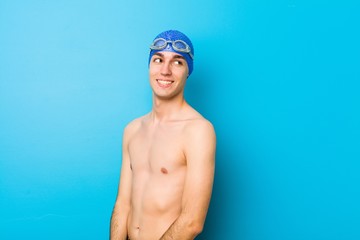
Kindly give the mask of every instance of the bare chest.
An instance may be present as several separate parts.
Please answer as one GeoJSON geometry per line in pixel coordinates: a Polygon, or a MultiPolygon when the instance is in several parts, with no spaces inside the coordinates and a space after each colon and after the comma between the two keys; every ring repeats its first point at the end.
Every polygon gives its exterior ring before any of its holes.
{"type": "Polygon", "coordinates": [[[175,172],[186,165],[186,161],[184,151],[184,142],[186,139],[181,126],[172,126],[166,127],[150,128],[144,127],[134,135],[129,144],[129,150],[131,165],[133,173],[149,173],[170,174],[175,172]]]}

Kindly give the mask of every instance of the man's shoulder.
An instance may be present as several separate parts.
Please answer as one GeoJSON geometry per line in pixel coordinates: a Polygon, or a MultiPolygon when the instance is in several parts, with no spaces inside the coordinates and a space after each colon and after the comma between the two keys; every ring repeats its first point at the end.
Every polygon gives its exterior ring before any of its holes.
{"type": "Polygon", "coordinates": [[[202,115],[195,109],[189,105],[188,104],[187,115],[188,121],[186,121],[185,127],[185,131],[191,134],[195,134],[199,132],[205,131],[206,132],[214,132],[214,128],[211,122],[202,115]]]}
{"type": "Polygon", "coordinates": [[[189,135],[191,136],[196,135],[215,135],[215,132],[213,124],[207,119],[200,115],[196,117],[187,122],[186,126],[185,127],[185,132],[189,135]]]}
{"type": "Polygon", "coordinates": [[[132,135],[140,129],[144,121],[144,119],[148,116],[146,115],[139,117],[133,120],[127,124],[124,130],[124,136],[130,136],[132,135]]]}

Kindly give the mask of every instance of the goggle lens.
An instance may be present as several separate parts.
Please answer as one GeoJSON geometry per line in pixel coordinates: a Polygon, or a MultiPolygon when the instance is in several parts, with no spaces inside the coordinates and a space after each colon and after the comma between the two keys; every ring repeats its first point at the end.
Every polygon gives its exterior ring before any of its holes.
{"type": "Polygon", "coordinates": [[[173,47],[176,49],[185,51],[183,50],[187,50],[187,44],[186,46],[185,42],[181,41],[174,41],[173,43],[173,47]]]}
{"type": "Polygon", "coordinates": [[[158,47],[159,49],[164,48],[166,47],[167,43],[165,39],[156,39],[153,43],[152,47],[158,47]]]}

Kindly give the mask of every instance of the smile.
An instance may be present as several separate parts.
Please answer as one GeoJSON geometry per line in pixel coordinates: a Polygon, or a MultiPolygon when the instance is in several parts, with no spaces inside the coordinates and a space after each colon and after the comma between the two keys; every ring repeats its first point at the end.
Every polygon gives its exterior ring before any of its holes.
{"type": "Polygon", "coordinates": [[[156,81],[157,81],[160,87],[170,87],[171,85],[174,81],[168,80],[157,79],[156,81]]]}

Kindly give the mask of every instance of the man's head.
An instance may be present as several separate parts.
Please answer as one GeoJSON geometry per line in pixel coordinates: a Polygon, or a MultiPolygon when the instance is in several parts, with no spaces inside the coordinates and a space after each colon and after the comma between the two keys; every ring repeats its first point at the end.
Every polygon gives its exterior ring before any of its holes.
{"type": "Polygon", "coordinates": [[[189,71],[189,75],[193,72],[193,68],[194,48],[190,40],[186,35],[179,31],[175,30],[167,30],[157,35],[154,40],[150,47],[149,64],[154,53],[165,51],[174,52],[183,56],[187,63],[189,71]]]}

